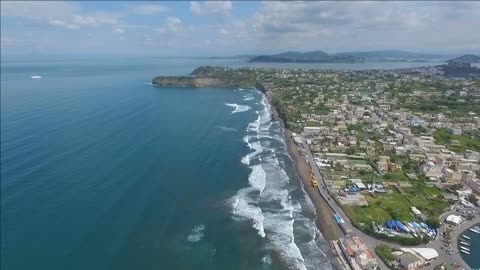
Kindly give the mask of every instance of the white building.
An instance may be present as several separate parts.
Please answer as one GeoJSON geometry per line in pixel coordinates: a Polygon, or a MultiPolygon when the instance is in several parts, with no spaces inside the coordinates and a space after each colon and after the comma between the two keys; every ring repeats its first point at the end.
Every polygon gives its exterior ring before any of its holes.
{"type": "Polygon", "coordinates": [[[458,225],[463,221],[463,218],[461,216],[455,215],[450,215],[445,219],[445,223],[446,223],[457,226],[458,225]]]}

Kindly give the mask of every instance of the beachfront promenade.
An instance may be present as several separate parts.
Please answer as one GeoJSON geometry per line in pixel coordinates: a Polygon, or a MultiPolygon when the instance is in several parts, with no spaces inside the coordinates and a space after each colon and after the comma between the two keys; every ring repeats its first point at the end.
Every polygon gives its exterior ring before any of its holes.
{"type": "MultiPolygon", "coordinates": [[[[310,189],[318,189],[317,195],[321,196],[329,206],[333,212],[337,213],[345,221],[344,226],[351,236],[359,236],[372,251],[375,251],[375,247],[380,244],[384,243],[396,248],[401,248],[401,245],[386,242],[379,240],[364,233],[354,226],[349,218],[330,195],[325,182],[316,164],[312,153],[306,142],[305,138],[301,137],[302,141],[302,148],[304,149],[306,161],[310,164],[314,175],[318,182],[318,187],[309,186],[310,189]]],[[[436,259],[432,261],[430,265],[423,269],[432,269],[437,265],[444,263],[455,263],[461,266],[461,269],[471,269],[462,259],[458,250],[457,243],[457,239],[462,232],[475,224],[480,222],[480,217],[476,217],[475,219],[465,222],[453,230],[451,237],[451,241],[453,249],[453,254],[447,254],[445,250],[442,249],[443,243],[440,236],[433,240],[427,245],[416,246],[419,247],[426,247],[435,249],[439,255],[436,259]]],[[[379,257],[377,262],[380,269],[389,269],[379,257]]],[[[448,212],[443,214],[440,218],[441,221],[452,212],[448,212]]],[[[444,231],[446,225],[442,224],[438,231],[444,231]]],[[[345,236],[343,231],[341,236],[345,236]]]]}

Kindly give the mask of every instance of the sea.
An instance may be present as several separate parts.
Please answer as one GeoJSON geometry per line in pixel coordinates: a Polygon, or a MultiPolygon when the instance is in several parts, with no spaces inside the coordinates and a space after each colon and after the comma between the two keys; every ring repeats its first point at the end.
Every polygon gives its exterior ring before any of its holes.
{"type": "MultiPolygon", "coordinates": [[[[55,269],[327,269],[336,269],[336,262],[324,237],[315,226],[316,213],[295,172],[284,141],[282,126],[271,118],[270,106],[263,95],[255,89],[159,88],[149,84],[155,75],[186,75],[198,66],[211,65],[239,67],[260,65],[233,60],[186,58],[127,57],[123,58],[87,57],[88,58],[1,59],[1,268],[6,270],[55,269]]],[[[269,67],[336,69],[360,69],[383,68],[387,63],[303,65],[293,64],[265,64],[269,67]]],[[[405,63],[396,62],[387,67],[405,67],[405,63]]]]}
{"type": "MultiPolygon", "coordinates": [[[[470,244],[468,247],[470,250],[470,255],[468,255],[461,253],[460,254],[463,260],[473,269],[480,269],[480,257],[478,256],[480,249],[480,234],[474,233],[468,229],[461,233],[458,241],[462,241],[467,242],[470,244]],[[467,240],[462,237],[461,236],[461,235],[465,235],[471,238],[471,240],[467,240]]],[[[480,226],[479,222],[476,226],[480,226]]]]}

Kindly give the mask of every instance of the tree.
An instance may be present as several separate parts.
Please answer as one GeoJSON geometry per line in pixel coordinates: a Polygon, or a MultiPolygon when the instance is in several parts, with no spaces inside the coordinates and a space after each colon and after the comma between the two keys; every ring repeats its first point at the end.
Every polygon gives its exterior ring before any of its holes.
{"type": "Polygon", "coordinates": [[[478,202],[478,200],[474,194],[469,194],[468,198],[467,196],[467,201],[468,201],[473,204],[476,205],[478,202]]]}
{"type": "Polygon", "coordinates": [[[426,224],[430,226],[431,227],[436,229],[440,227],[440,223],[438,219],[439,218],[432,218],[432,217],[427,219],[426,224]]]}
{"type": "Polygon", "coordinates": [[[349,147],[351,148],[346,149],[346,154],[348,155],[352,155],[356,153],[354,152],[356,152],[354,147],[349,147]]]}

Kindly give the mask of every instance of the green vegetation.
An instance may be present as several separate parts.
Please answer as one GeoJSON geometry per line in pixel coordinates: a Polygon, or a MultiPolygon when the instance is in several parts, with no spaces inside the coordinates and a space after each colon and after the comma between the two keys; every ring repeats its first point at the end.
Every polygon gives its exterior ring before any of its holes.
{"type": "Polygon", "coordinates": [[[231,69],[223,68],[211,67],[205,66],[207,67],[201,67],[194,70],[191,74],[196,76],[198,78],[216,78],[220,79],[230,85],[237,85],[240,87],[254,87],[256,84],[256,72],[253,70],[245,68],[243,69],[231,69]]]}
{"type": "MultiPolygon", "coordinates": [[[[438,218],[448,206],[449,202],[444,199],[441,195],[441,191],[435,188],[427,188],[424,184],[420,183],[411,188],[405,188],[405,193],[401,194],[395,190],[391,190],[391,193],[382,195],[376,195],[373,197],[369,195],[364,195],[369,206],[355,206],[343,205],[342,207],[356,226],[365,231],[378,237],[387,237],[382,234],[375,234],[372,229],[371,224],[375,222],[382,225],[385,221],[393,219],[404,221],[410,221],[417,218],[411,212],[410,207],[415,206],[427,216],[433,227],[437,227],[438,218]]],[[[388,237],[391,241],[413,245],[423,243],[423,239],[395,237],[388,237]]]]}
{"type": "Polygon", "coordinates": [[[480,136],[477,134],[473,134],[474,138],[463,134],[461,135],[454,135],[449,132],[445,129],[437,129],[433,135],[437,143],[445,145],[451,150],[457,152],[462,152],[468,149],[478,151],[480,151],[480,136]]]}
{"type": "Polygon", "coordinates": [[[379,244],[375,249],[375,251],[376,253],[385,264],[390,265],[390,261],[391,262],[395,260],[395,256],[392,254],[392,250],[389,245],[383,244],[379,244]]]}
{"type": "Polygon", "coordinates": [[[423,134],[427,133],[427,129],[423,127],[419,126],[417,127],[411,127],[411,131],[412,133],[417,135],[422,134],[423,134]]]}
{"type": "Polygon", "coordinates": [[[440,227],[440,220],[439,222],[438,218],[429,218],[425,223],[431,227],[436,229],[440,227]]]}
{"type": "Polygon", "coordinates": [[[478,200],[474,194],[470,194],[467,198],[468,201],[473,204],[477,204],[478,202],[478,200]]]}

